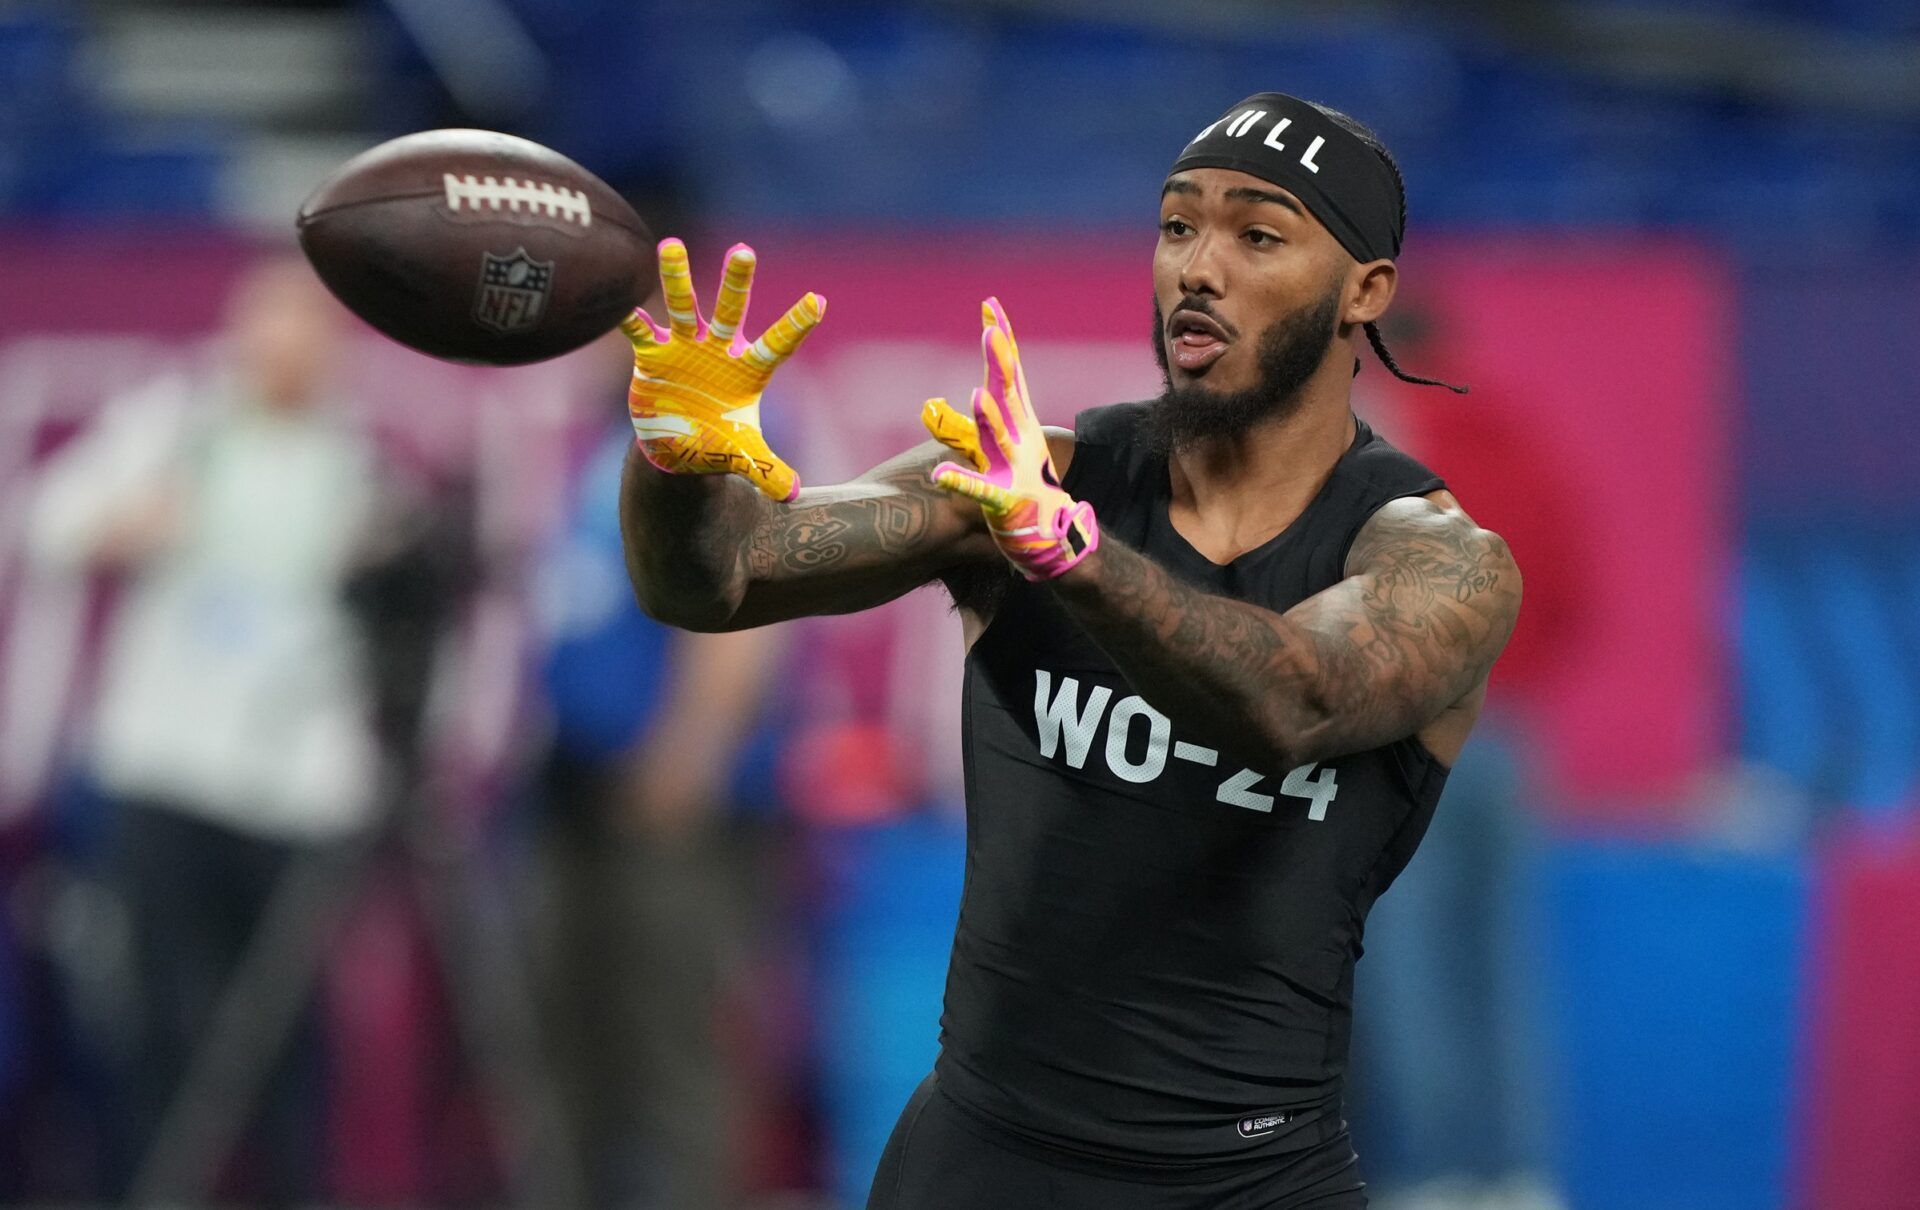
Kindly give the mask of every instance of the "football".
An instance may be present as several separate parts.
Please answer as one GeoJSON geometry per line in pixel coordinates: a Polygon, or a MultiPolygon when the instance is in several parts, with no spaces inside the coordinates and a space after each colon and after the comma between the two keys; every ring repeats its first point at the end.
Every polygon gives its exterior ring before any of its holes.
{"type": "Polygon", "coordinates": [[[386,142],[351,159],[320,184],[300,210],[297,223],[302,248],[322,281],[348,308],[385,335],[423,353],[457,362],[510,366],[544,360],[578,348],[613,328],[653,288],[654,240],[632,207],[594,174],[551,149],[515,136],[482,130],[444,129],[412,134],[386,142]]]}

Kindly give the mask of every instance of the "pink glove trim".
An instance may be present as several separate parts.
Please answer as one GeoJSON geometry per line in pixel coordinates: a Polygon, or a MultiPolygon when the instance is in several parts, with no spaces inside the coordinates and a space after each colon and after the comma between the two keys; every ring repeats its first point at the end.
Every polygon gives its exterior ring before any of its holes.
{"type": "Polygon", "coordinates": [[[1060,506],[1044,521],[1038,516],[1038,505],[1031,501],[1024,501],[1006,514],[984,509],[990,531],[1003,553],[1023,577],[1033,582],[1043,582],[1057,577],[1072,569],[1099,547],[1099,528],[1092,505],[1081,500],[1060,506]],[[1076,524],[1085,536],[1085,542],[1078,550],[1074,550],[1073,539],[1076,524]]]}

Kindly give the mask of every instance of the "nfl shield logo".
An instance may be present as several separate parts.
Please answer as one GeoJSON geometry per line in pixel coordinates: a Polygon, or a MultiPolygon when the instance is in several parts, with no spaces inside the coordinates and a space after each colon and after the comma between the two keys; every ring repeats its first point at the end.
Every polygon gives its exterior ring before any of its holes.
{"type": "Polygon", "coordinates": [[[474,312],[475,321],[492,330],[504,334],[533,328],[544,315],[551,290],[554,263],[534,261],[523,248],[518,248],[511,257],[502,257],[483,252],[483,265],[474,312]]]}

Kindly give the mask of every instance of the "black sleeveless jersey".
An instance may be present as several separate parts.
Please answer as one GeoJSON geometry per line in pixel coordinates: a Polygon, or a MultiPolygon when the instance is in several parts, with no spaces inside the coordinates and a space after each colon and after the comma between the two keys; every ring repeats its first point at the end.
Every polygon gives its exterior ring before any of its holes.
{"type": "MultiPolygon", "coordinates": [[[[1224,742],[1145,702],[1043,586],[1016,581],[967,657],[963,735],[968,825],[965,887],[941,1019],[940,1087],[976,1116],[1030,1142],[1100,1160],[1181,1167],[1290,1151],[1328,1140],[1342,1129],[1340,1099],[1349,1041],[1352,979],[1367,910],[1409,860],[1433,813],[1447,770],[1413,738],[1296,770],[1242,767],[1224,742]]],[[[1442,480],[1360,424],[1356,438],[1308,509],[1282,534],[1222,567],[1201,556],[1171,526],[1169,468],[1137,436],[1146,404],[1124,404],[1081,413],[1065,488],[1094,506],[1103,535],[1123,541],[1192,585],[1280,612],[1339,581],[1355,534],[1385,502],[1441,489],[1442,480]]]]}

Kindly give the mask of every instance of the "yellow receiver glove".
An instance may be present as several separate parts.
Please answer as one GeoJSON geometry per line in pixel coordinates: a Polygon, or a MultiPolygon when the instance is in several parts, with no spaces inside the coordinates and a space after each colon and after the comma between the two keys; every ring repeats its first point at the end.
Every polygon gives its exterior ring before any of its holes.
{"type": "Polygon", "coordinates": [[[752,249],[741,243],[729,249],[711,323],[700,316],[684,243],[671,237],[658,245],[659,269],[670,325],[664,330],[641,308],[620,325],[633,344],[635,367],[629,393],[629,412],[642,453],[656,468],[673,474],[739,474],[772,500],[791,501],[799,492],[798,475],[769,448],[761,432],[759,400],[773,372],[800,344],[825,314],[825,299],[809,292],[757,340],[749,344],[742,332],[756,260],[752,249]]]}
{"type": "Polygon", "coordinates": [[[1052,462],[1044,430],[1032,410],[1011,326],[997,299],[988,299],[982,307],[986,384],[973,392],[971,423],[941,399],[928,400],[921,418],[935,438],[968,458],[971,467],[943,461],[931,476],[940,487],[979,501],[995,543],[1023,576],[1036,582],[1061,575],[1098,547],[1099,531],[1091,505],[1076,501],[1063,490],[1052,462]]]}

